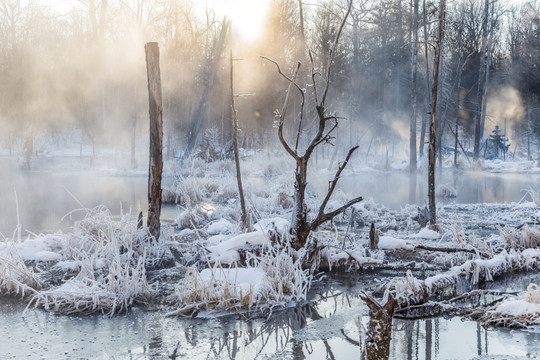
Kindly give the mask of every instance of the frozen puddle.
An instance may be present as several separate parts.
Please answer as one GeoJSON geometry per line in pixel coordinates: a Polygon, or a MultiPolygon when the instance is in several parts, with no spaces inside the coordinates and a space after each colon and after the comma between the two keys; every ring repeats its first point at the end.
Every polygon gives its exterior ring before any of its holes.
{"type": "MultiPolygon", "coordinates": [[[[268,320],[240,320],[229,318],[196,319],[164,318],[164,312],[133,308],[129,313],[109,318],[101,316],[59,316],[40,310],[29,309],[23,316],[24,305],[18,299],[0,298],[0,359],[17,359],[21,358],[44,359],[58,358],[75,359],[306,359],[347,359],[360,357],[360,350],[357,343],[359,335],[354,319],[360,314],[367,323],[367,309],[358,295],[368,280],[354,277],[329,280],[316,285],[311,293],[312,303],[276,313],[268,320]]],[[[483,329],[479,323],[455,318],[447,319],[435,318],[414,321],[394,320],[391,350],[391,359],[507,359],[540,358],[540,333],[501,329],[483,329]]]]}

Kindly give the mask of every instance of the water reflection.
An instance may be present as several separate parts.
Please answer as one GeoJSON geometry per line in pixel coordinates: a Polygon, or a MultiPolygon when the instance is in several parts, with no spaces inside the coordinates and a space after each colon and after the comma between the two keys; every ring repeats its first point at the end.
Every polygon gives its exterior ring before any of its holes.
{"type": "MultiPolygon", "coordinates": [[[[116,358],[149,359],[337,359],[360,358],[359,333],[354,318],[362,314],[364,325],[368,322],[368,310],[358,295],[372,281],[371,277],[350,277],[329,279],[316,285],[307,304],[277,312],[268,319],[247,320],[232,318],[188,319],[163,317],[163,312],[136,307],[130,313],[112,318],[97,316],[74,317],[58,316],[38,310],[30,310],[22,317],[23,304],[9,298],[0,298],[0,338],[4,339],[0,348],[0,359],[28,357],[39,358],[80,358],[105,359],[116,358]]],[[[480,355],[537,356],[540,352],[540,333],[499,329],[485,329],[476,322],[451,319],[436,318],[413,321],[393,319],[389,359],[470,359],[480,355]]],[[[537,275],[522,282],[539,279],[537,275]]]]}
{"type": "MultiPolygon", "coordinates": [[[[451,169],[444,169],[437,172],[436,187],[445,186],[455,190],[458,195],[454,198],[448,198],[438,197],[436,202],[465,204],[476,203],[503,203],[518,202],[523,198],[530,187],[536,190],[540,189],[540,176],[535,174],[493,173],[466,171],[455,171],[451,169]]],[[[405,172],[380,172],[374,171],[369,173],[365,172],[342,176],[338,186],[347,193],[363,195],[366,199],[372,198],[375,202],[397,210],[406,204],[415,204],[421,206],[427,204],[427,175],[422,173],[411,175],[405,172]]],[[[322,176],[318,178],[312,178],[312,183],[319,193],[326,192],[328,178],[322,176]]]]}

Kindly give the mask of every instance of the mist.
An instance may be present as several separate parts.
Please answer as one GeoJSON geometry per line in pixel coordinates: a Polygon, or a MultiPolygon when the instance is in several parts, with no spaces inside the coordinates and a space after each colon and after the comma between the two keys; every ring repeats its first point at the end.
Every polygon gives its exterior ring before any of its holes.
{"type": "MultiPolygon", "coordinates": [[[[326,66],[330,44],[345,10],[344,1],[319,1],[304,5],[301,13],[296,0],[273,0],[258,8],[228,7],[219,2],[204,5],[192,0],[113,1],[83,0],[74,3],[19,0],[1,0],[0,5],[0,43],[2,58],[0,93],[0,146],[4,154],[21,157],[36,164],[44,156],[67,148],[94,158],[107,151],[125,155],[127,167],[144,164],[147,126],[146,81],[143,49],[146,42],[157,41],[160,45],[164,106],[166,156],[170,159],[205,153],[211,148],[215,159],[230,155],[232,125],[229,98],[229,52],[234,56],[234,86],[237,94],[250,95],[237,99],[242,148],[254,150],[280,150],[274,126],[276,110],[282,108],[287,82],[264,56],[277,62],[285,74],[290,75],[296,62],[302,63],[298,84],[312,95],[310,72],[326,66]],[[260,19],[250,34],[247,19],[260,19]]],[[[362,160],[392,153],[395,161],[408,160],[412,95],[416,93],[417,157],[423,154],[421,129],[428,118],[432,70],[436,7],[433,2],[419,3],[416,88],[411,88],[411,47],[413,3],[400,0],[356,1],[338,47],[330,80],[329,109],[339,117],[338,135],[333,143],[340,155],[358,143],[362,160]]],[[[503,129],[519,155],[525,152],[525,139],[538,143],[540,118],[536,67],[529,61],[539,52],[534,24],[539,14],[538,4],[526,1],[513,6],[497,1],[490,13],[493,22],[489,45],[489,81],[478,87],[482,50],[480,38],[482,7],[473,0],[451,1],[446,24],[439,107],[441,147],[453,147],[455,137],[448,129],[458,122],[460,143],[470,144],[478,111],[487,102],[482,138],[487,138],[496,125],[503,129]]],[[[295,93],[285,128],[287,138],[295,139],[300,105],[299,95],[295,93]]],[[[306,122],[300,137],[301,146],[313,131],[314,107],[306,103],[306,122]]]]}

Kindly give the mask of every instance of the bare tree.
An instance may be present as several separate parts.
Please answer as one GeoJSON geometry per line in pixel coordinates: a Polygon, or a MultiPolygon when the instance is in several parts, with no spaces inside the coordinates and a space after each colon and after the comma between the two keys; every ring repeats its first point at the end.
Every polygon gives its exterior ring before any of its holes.
{"type": "Polygon", "coordinates": [[[234,100],[235,96],[233,84],[233,63],[232,50],[230,56],[230,82],[231,104],[233,127],[233,141],[234,155],[236,167],[236,174],[240,200],[241,208],[241,225],[243,230],[247,230],[249,227],[249,220],[247,214],[241,176],[240,161],[239,157],[238,140],[238,124],[237,113],[234,100]]]}
{"type": "Polygon", "coordinates": [[[439,19],[439,23],[437,44],[435,52],[434,71],[432,94],[431,122],[430,127],[430,144],[428,161],[429,159],[428,180],[428,196],[430,219],[430,223],[432,226],[436,225],[435,185],[435,163],[436,141],[436,130],[437,116],[436,112],[437,108],[437,97],[440,59],[444,22],[445,0],[440,0],[439,19]]]}
{"type": "Polygon", "coordinates": [[[300,134],[302,130],[302,124],[305,113],[304,109],[306,95],[304,89],[297,84],[297,78],[301,65],[299,61],[291,78],[282,72],[278,63],[268,58],[264,58],[274,63],[277,67],[279,74],[286,79],[289,83],[282,109],[279,115],[278,137],[285,150],[296,161],[294,203],[290,232],[293,236],[292,246],[296,249],[304,248],[312,231],[316,230],[323,223],[330,220],[351,206],[363,200],[361,196],[351,200],[344,205],[330,212],[325,212],[328,203],[335,189],[341,174],[354,152],[359,146],[355,146],[349,150],[344,162],[340,164],[314,219],[309,222],[308,217],[308,210],[305,200],[305,194],[307,183],[308,163],[316,147],[325,143],[331,143],[333,139],[332,135],[338,126],[339,117],[334,114],[328,114],[326,107],[326,101],[330,84],[332,66],[338,41],[342,32],[351,9],[352,0],[350,0],[344,17],[337,32],[329,52],[328,60],[325,70],[322,74],[315,70],[313,57],[310,51],[311,71],[311,84],[313,91],[313,101],[318,122],[317,130],[302,155],[298,150],[300,134]],[[300,116],[295,146],[291,146],[284,137],[283,128],[291,95],[291,91],[293,87],[298,91],[302,99],[301,103],[300,116]],[[319,75],[324,85],[320,94],[318,86],[319,75]]]}

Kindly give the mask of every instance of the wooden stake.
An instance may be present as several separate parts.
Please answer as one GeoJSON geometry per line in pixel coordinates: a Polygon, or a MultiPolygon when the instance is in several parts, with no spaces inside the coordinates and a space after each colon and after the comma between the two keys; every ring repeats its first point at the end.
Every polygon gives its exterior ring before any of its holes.
{"type": "Polygon", "coordinates": [[[150,127],[150,153],[149,170],[148,193],[148,215],[147,224],[151,236],[158,240],[160,233],[161,193],[161,183],[163,166],[162,151],[162,140],[163,136],[162,123],[162,102],[161,85],[159,63],[159,48],[157,42],[148,42],[145,47],[147,70],[149,105],[150,127]]]}

